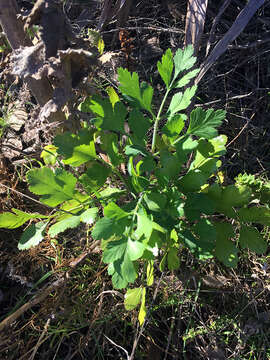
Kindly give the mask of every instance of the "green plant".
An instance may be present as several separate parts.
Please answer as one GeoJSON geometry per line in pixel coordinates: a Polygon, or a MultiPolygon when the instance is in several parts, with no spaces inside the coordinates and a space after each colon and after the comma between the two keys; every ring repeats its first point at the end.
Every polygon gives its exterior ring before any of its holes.
{"type": "Polygon", "coordinates": [[[41,202],[56,210],[52,215],[31,214],[14,209],[12,213],[3,213],[0,217],[0,227],[13,229],[32,219],[42,220],[27,227],[19,242],[19,249],[24,250],[39,243],[46,234],[52,238],[70,228],[75,228],[82,222],[88,224],[93,239],[101,241],[104,263],[108,264],[108,272],[112,277],[113,287],[120,289],[126,288],[140,277],[136,288],[128,288],[125,299],[125,308],[133,309],[140,304],[139,321],[143,322],[146,313],[145,300],[147,286],[152,286],[154,279],[154,261],[161,255],[159,266],[162,271],[167,267],[170,271],[180,267],[179,253],[184,246],[202,261],[215,257],[229,267],[236,267],[238,259],[238,248],[248,248],[260,254],[264,253],[267,245],[255,224],[270,225],[270,210],[268,206],[270,190],[268,185],[257,184],[254,178],[247,175],[239,176],[234,184],[224,186],[220,159],[226,152],[226,136],[218,134],[217,129],[225,117],[225,110],[194,108],[188,117],[182,112],[189,107],[196,91],[196,86],[187,87],[190,81],[198,73],[198,69],[191,70],[196,62],[191,46],[178,51],[174,56],[169,48],[157,65],[159,73],[166,86],[166,91],[156,115],[152,104],[153,88],[145,82],[140,83],[137,73],[131,73],[122,68],[118,69],[119,81],[119,90],[123,97],[123,102],[113,88],[109,89],[107,99],[96,95],[86,99],[80,106],[80,110],[95,115],[77,134],[68,132],[55,137],[54,144],[46,148],[42,155],[46,166],[28,171],[27,176],[30,191],[39,196],[41,202]],[[84,164],[84,171],[77,170],[84,164]],[[170,93],[174,93],[167,105],[170,93]],[[175,92],[184,87],[185,91],[175,92]],[[101,208],[104,214],[100,218],[101,208]],[[54,170],[49,166],[53,164],[54,170]]]}

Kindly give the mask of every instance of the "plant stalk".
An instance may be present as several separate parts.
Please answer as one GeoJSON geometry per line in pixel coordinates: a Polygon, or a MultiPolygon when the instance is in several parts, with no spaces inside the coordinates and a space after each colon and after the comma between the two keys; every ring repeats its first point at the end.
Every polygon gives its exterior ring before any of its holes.
{"type": "Polygon", "coordinates": [[[158,127],[158,124],[160,120],[162,111],[165,104],[165,102],[169,93],[171,89],[169,88],[168,88],[163,99],[158,112],[157,116],[155,120],[154,128],[152,142],[152,152],[154,152],[156,144],[156,139],[158,127]]]}

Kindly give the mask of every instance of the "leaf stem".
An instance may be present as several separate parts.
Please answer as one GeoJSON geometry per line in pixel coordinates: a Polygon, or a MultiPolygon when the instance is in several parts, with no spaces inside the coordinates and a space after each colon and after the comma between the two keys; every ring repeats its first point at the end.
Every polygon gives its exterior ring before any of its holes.
{"type": "Polygon", "coordinates": [[[156,139],[158,127],[158,124],[160,120],[162,111],[165,104],[165,102],[171,89],[169,87],[166,92],[163,99],[158,112],[156,119],[155,118],[154,128],[152,142],[152,152],[154,152],[156,144],[156,139]]]}

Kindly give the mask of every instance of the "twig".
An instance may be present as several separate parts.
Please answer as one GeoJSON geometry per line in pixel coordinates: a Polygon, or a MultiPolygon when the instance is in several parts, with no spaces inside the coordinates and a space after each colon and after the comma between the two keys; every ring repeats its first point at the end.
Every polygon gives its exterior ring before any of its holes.
{"type": "Polygon", "coordinates": [[[38,349],[42,343],[42,339],[43,339],[48,329],[51,319],[49,318],[46,323],[43,330],[41,335],[38,340],[37,344],[35,345],[34,350],[30,358],[28,359],[30,360],[34,360],[36,354],[38,350],[38,349]]]}
{"type": "MultiPolygon", "coordinates": [[[[227,98],[226,101],[227,102],[231,100],[233,100],[245,98],[251,96],[253,93],[253,91],[250,92],[246,94],[238,95],[227,98]]],[[[218,100],[214,100],[206,103],[200,104],[195,104],[196,107],[206,106],[214,104],[222,101],[224,99],[216,99],[218,100]]]]}
{"type": "Polygon", "coordinates": [[[104,336],[110,343],[124,351],[127,357],[127,360],[131,360],[131,358],[130,358],[128,353],[126,349],[125,349],[121,346],[117,344],[112,340],[109,338],[104,334],[104,336]]]}
{"type": "MultiPolygon", "coordinates": [[[[164,32],[174,33],[183,34],[184,32],[185,31],[173,28],[165,28],[153,26],[136,26],[134,27],[123,27],[122,29],[129,30],[135,30],[139,31],[146,30],[150,30],[164,32]]],[[[120,29],[116,28],[117,29],[114,29],[102,32],[103,34],[108,33],[114,32],[118,32],[120,29]]]]}
{"type": "Polygon", "coordinates": [[[227,146],[228,147],[237,139],[249,124],[251,120],[252,120],[255,115],[255,114],[254,112],[250,118],[243,127],[240,131],[230,142],[227,146]]]}

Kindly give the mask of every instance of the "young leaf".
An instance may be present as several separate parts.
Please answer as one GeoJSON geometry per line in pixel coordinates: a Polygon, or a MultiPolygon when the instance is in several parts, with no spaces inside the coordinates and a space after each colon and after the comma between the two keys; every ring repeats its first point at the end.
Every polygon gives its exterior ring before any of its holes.
{"type": "Polygon", "coordinates": [[[171,49],[167,49],[167,50],[163,56],[161,62],[159,60],[157,64],[158,71],[168,90],[170,84],[172,72],[173,70],[173,57],[171,49]]]}
{"type": "Polygon", "coordinates": [[[138,317],[139,322],[140,326],[142,326],[145,320],[146,314],[145,298],[146,296],[146,288],[144,287],[142,291],[141,300],[141,304],[138,317]]]}
{"type": "Polygon", "coordinates": [[[46,216],[39,214],[31,214],[12,208],[13,213],[9,212],[5,212],[1,214],[0,215],[0,228],[13,229],[17,228],[21,226],[26,222],[31,219],[42,218],[48,218],[48,216],[46,216]]]}
{"type": "Polygon", "coordinates": [[[200,70],[201,69],[194,69],[186,74],[182,77],[175,83],[174,88],[176,88],[185,87],[190,81],[193,78],[197,75],[200,70]]]}
{"type": "Polygon", "coordinates": [[[216,257],[226,266],[229,267],[234,268],[237,266],[238,260],[238,249],[230,239],[230,238],[234,237],[234,231],[232,225],[228,223],[222,222],[214,222],[214,224],[216,231],[217,236],[215,252],[216,257]]]}
{"type": "Polygon", "coordinates": [[[80,111],[86,113],[90,113],[91,111],[91,96],[87,97],[84,101],[79,104],[78,109],[80,111]]]}
{"type": "Polygon", "coordinates": [[[226,112],[223,110],[218,110],[214,111],[214,109],[210,109],[206,111],[201,108],[197,108],[191,112],[190,117],[190,122],[189,127],[187,131],[187,134],[195,135],[201,137],[208,139],[215,137],[218,135],[216,128],[220,126],[225,117],[226,112]]]}
{"type": "Polygon", "coordinates": [[[115,103],[119,101],[120,101],[120,100],[118,95],[112,86],[110,86],[106,88],[106,91],[109,96],[109,98],[113,108],[114,108],[115,103]]]}
{"type": "Polygon", "coordinates": [[[267,249],[267,244],[264,240],[262,236],[259,232],[255,227],[249,227],[245,225],[242,225],[240,231],[240,236],[239,241],[242,248],[248,248],[252,251],[256,252],[258,254],[264,254],[267,249]]]}
{"type": "Polygon", "coordinates": [[[40,156],[43,160],[46,165],[55,165],[56,161],[57,151],[57,147],[53,145],[50,144],[45,146],[43,151],[42,151],[40,156]]]}
{"type": "Polygon", "coordinates": [[[48,223],[49,222],[38,222],[38,223],[30,225],[24,232],[21,237],[18,244],[18,249],[20,250],[24,250],[28,249],[37,245],[43,240],[44,232],[48,223]]]}
{"type": "Polygon", "coordinates": [[[144,288],[140,287],[138,288],[128,289],[126,295],[125,293],[124,305],[126,310],[132,310],[136,308],[137,306],[141,301],[141,297],[143,289],[144,288]]]}
{"type": "Polygon", "coordinates": [[[48,232],[48,234],[50,237],[54,237],[60,233],[61,233],[68,229],[72,229],[77,227],[80,223],[80,216],[78,216],[74,215],[76,216],[71,216],[53,224],[50,228],[48,232]]]}
{"type": "Polygon", "coordinates": [[[120,83],[120,84],[119,88],[122,93],[131,97],[139,101],[140,103],[141,99],[141,92],[139,84],[139,78],[137,73],[136,72],[130,73],[127,69],[119,68],[118,71],[118,79],[120,83]]]}
{"type": "Polygon", "coordinates": [[[58,149],[58,153],[64,157],[63,163],[69,165],[77,167],[96,157],[95,145],[93,139],[93,135],[87,130],[82,130],[77,134],[66,132],[56,136],[54,140],[54,144],[58,149]]]}
{"type": "Polygon", "coordinates": [[[59,205],[65,201],[73,199],[75,197],[74,193],[75,193],[76,178],[70,173],[62,169],[56,169],[55,173],[51,169],[44,167],[45,168],[34,169],[27,172],[27,180],[29,184],[29,188],[34,194],[38,195],[42,195],[40,199],[43,203],[53,207],[59,205]]]}
{"type": "Polygon", "coordinates": [[[173,96],[170,104],[168,110],[169,118],[173,116],[176,113],[187,108],[190,104],[192,99],[194,96],[196,92],[197,86],[196,87],[195,85],[190,88],[188,88],[183,92],[185,93],[180,92],[176,94],[173,96]]]}
{"type": "Polygon", "coordinates": [[[179,74],[185,70],[189,70],[195,63],[197,58],[193,56],[194,51],[192,45],[188,45],[184,50],[178,49],[173,59],[174,60],[175,68],[174,79],[175,81],[179,74]]]}
{"type": "Polygon", "coordinates": [[[154,281],[154,262],[153,260],[149,260],[147,264],[146,274],[147,278],[147,286],[152,286],[154,281]]]}
{"type": "Polygon", "coordinates": [[[126,95],[134,99],[139,103],[142,108],[147,110],[151,112],[151,105],[153,93],[153,88],[149,85],[143,82],[140,88],[138,75],[136,72],[130,73],[127,69],[119,68],[118,71],[118,79],[120,83],[119,88],[123,95],[126,95]]]}

